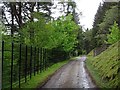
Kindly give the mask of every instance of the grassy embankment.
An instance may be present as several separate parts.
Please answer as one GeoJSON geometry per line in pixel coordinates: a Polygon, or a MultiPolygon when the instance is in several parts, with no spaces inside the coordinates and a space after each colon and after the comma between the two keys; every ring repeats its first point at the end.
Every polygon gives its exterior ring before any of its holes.
{"type": "Polygon", "coordinates": [[[94,79],[98,87],[103,88],[114,88],[119,87],[120,89],[120,62],[119,58],[120,59],[118,51],[118,48],[120,48],[118,44],[118,42],[112,45],[106,50],[99,55],[95,57],[93,57],[93,52],[91,51],[88,55],[88,59],[87,57],[86,64],[87,68],[94,79]]]}
{"type": "MultiPolygon", "coordinates": [[[[70,60],[74,60],[74,58],[72,58],[69,60],[65,60],[61,62],[59,62],[49,67],[47,70],[40,73],[35,76],[32,77],[32,79],[27,81],[27,83],[23,83],[21,84],[21,88],[38,88],[43,84],[44,84],[47,79],[52,75],[61,67],[69,62],[70,60]]],[[[14,88],[15,88],[19,86],[14,86],[14,88]]]]}

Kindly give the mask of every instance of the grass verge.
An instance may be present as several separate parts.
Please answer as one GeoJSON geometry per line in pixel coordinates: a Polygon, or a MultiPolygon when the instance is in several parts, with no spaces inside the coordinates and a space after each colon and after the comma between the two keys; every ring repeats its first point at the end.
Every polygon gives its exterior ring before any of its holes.
{"type": "Polygon", "coordinates": [[[88,60],[87,58],[86,64],[88,68],[92,75],[95,79],[98,85],[99,86],[103,88],[120,88],[120,83],[119,85],[120,81],[119,79],[120,75],[120,63],[118,51],[119,46],[119,42],[115,42],[117,43],[113,44],[110,46],[104,51],[100,54],[94,57],[91,57],[89,53],[88,56],[88,60]]]}
{"type": "MultiPolygon", "coordinates": [[[[45,71],[38,74],[35,75],[37,76],[32,76],[31,80],[27,81],[26,83],[22,83],[21,86],[21,88],[39,88],[48,78],[52,75],[61,67],[69,62],[71,60],[64,60],[66,61],[59,62],[51,66],[45,71]]],[[[18,87],[18,86],[17,85],[17,87],[18,87]]]]}
{"type": "Polygon", "coordinates": [[[94,81],[98,88],[109,88],[109,87],[105,81],[104,82],[98,72],[100,71],[96,70],[94,66],[93,67],[91,60],[95,57],[90,56],[86,58],[88,59],[85,61],[86,67],[90,74],[90,76],[92,76],[93,81],[94,81]]]}

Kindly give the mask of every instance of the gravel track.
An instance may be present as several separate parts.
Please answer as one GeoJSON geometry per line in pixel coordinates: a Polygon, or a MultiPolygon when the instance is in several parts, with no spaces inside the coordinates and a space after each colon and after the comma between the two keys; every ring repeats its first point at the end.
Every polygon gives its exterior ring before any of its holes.
{"type": "Polygon", "coordinates": [[[96,86],[92,81],[90,77],[86,71],[84,66],[84,62],[86,59],[86,57],[84,56],[80,57],[76,57],[76,60],[73,60],[69,62],[69,63],[65,65],[53,75],[50,79],[42,88],[95,88],[96,86]]]}

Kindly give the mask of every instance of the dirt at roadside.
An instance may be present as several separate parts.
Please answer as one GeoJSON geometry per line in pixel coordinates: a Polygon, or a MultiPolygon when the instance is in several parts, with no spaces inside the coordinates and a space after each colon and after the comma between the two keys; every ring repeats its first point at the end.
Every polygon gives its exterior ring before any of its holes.
{"type": "Polygon", "coordinates": [[[71,61],[67,64],[65,65],[53,75],[50,79],[42,88],[95,88],[96,86],[92,81],[90,77],[86,71],[84,66],[84,62],[86,58],[85,56],[81,57],[77,57],[76,60],[71,61]]]}

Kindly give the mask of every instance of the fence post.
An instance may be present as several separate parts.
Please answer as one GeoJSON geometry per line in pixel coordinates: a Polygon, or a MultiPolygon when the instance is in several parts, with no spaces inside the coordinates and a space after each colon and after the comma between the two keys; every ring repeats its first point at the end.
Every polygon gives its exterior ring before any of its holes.
{"type": "Polygon", "coordinates": [[[41,70],[42,72],[44,67],[43,66],[43,48],[41,48],[41,70]]]}
{"type": "Polygon", "coordinates": [[[41,62],[43,61],[41,61],[42,59],[42,52],[41,51],[42,49],[40,47],[40,72],[41,74],[42,64],[41,62]]]}
{"type": "Polygon", "coordinates": [[[47,69],[49,66],[49,50],[47,50],[47,69]]]}
{"type": "Polygon", "coordinates": [[[30,56],[30,78],[31,80],[32,68],[32,47],[31,45],[30,56]]]}
{"type": "Polygon", "coordinates": [[[44,63],[44,47],[43,50],[43,72],[45,68],[44,63]]]}
{"type": "Polygon", "coordinates": [[[46,59],[45,54],[45,48],[44,51],[44,71],[45,69],[45,57],[46,59]]]}
{"type": "Polygon", "coordinates": [[[49,50],[47,48],[46,53],[46,57],[47,63],[46,66],[48,70],[49,65],[48,67],[49,62],[48,57],[48,52],[49,50]]]}
{"type": "Polygon", "coordinates": [[[38,67],[39,73],[40,71],[40,48],[38,48],[38,52],[39,50],[38,54],[39,56],[38,60],[39,62],[38,67]]]}
{"type": "Polygon", "coordinates": [[[34,53],[34,77],[35,75],[35,67],[36,55],[36,48],[35,46],[34,53]]]}
{"type": "MultiPolygon", "coordinates": [[[[2,78],[3,76],[3,67],[4,61],[3,63],[4,59],[4,41],[2,41],[2,78]]],[[[1,89],[3,86],[3,79],[1,78],[2,79],[1,81],[2,85],[1,83],[1,89]]]]}
{"type": "Polygon", "coordinates": [[[11,54],[11,90],[12,88],[12,82],[13,70],[13,55],[14,43],[12,41],[12,45],[11,54]]]}
{"type": "Polygon", "coordinates": [[[25,84],[27,81],[27,46],[26,44],[25,56],[25,84]]]}
{"type": "Polygon", "coordinates": [[[45,60],[46,62],[45,58],[46,59],[45,55],[46,57],[45,53],[46,55],[45,50],[44,48],[44,71],[46,67],[45,66],[45,60]]]}
{"type": "Polygon", "coordinates": [[[46,58],[46,48],[45,51],[45,71],[46,69],[46,61],[47,63],[46,58]]]}
{"type": "Polygon", "coordinates": [[[20,82],[21,70],[21,45],[20,43],[19,50],[19,89],[20,87],[20,82]]]}
{"type": "Polygon", "coordinates": [[[48,67],[47,68],[48,63],[47,52],[47,48],[46,51],[46,70],[48,67]]]}
{"type": "Polygon", "coordinates": [[[37,74],[39,71],[39,47],[38,49],[38,56],[37,60],[38,58],[37,67],[37,74]]]}

